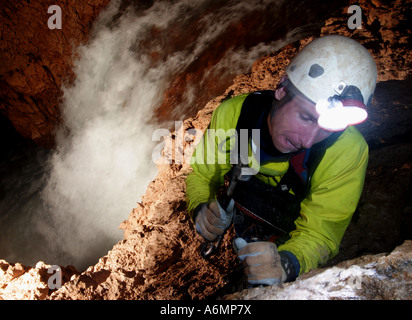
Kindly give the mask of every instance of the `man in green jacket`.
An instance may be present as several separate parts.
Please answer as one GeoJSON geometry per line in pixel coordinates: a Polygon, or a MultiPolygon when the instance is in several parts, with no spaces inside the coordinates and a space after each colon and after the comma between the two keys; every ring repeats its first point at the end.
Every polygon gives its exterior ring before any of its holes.
{"type": "Polygon", "coordinates": [[[210,244],[217,242],[233,221],[236,235],[234,246],[239,258],[243,261],[245,273],[251,285],[270,285],[287,281],[293,281],[296,277],[325,262],[337,254],[342,237],[357,206],[363,187],[368,158],[368,146],[360,133],[353,125],[363,122],[367,117],[366,107],[370,102],[376,85],[377,75],[376,65],[371,55],[364,47],[354,40],[343,36],[332,35],[316,39],[303,48],[291,61],[277,87],[270,91],[261,91],[231,98],[223,102],[214,112],[209,126],[194,153],[191,162],[193,170],[186,179],[188,210],[195,222],[197,232],[210,244]],[[225,188],[225,175],[230,181],[229,188],[225,188]],[[226,190],[224,197],[220,196],[222,188],[226,190]]]}

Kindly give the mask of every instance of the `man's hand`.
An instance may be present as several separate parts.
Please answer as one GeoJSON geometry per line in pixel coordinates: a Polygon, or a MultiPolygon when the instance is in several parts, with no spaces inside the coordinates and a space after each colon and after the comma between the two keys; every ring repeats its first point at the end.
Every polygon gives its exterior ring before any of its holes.
{"type": "Polygon", "coordinates": [[[234,207],[234,200],[232,199],[227,207],[226,212],[217,201],[213,201],[202,205],[196,217],[195,221],[196,225],[196,229],[206,240],[210,241],[214,241],[217,237],[222,235],[226,229],[230,226],[233,217],[234,207]]]}
{"type": "Polygon", "coordinates": [[[239,259],[242,260],[245,266],[245,273],[248,278],[248,282],[253,285],[273,285],[282,283],[282,274],[284,279],[285,277],[281,263],[281,259],[275,244],[271,242],[257,242],[247,243],[243,238],[237,238],[235,241],[235,248],[237,251],[239,259]]]}

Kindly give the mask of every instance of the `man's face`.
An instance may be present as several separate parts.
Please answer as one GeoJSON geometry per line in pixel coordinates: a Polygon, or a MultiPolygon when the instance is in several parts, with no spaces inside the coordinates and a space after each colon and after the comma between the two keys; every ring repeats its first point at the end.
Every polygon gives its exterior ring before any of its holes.
{"type": "MultiPolygon", "coordinates": [[[[273,118],[268,117],[269,130],[272,137],[272,141],[275,147],[282,153],[288,153],[295,152],[303,148],[309,148],[314,144],[323,140],[330,136],[333,133],[320,128],[317,121],[319,116],[318,115],[315,108],[315,104],[296,94],[292,99],[278,110],[276,112],[273,118]]],[[[284,97],[286,93],[284,88],[278,88],[275,93],[276,98],[280,100],[284,97]]]]}

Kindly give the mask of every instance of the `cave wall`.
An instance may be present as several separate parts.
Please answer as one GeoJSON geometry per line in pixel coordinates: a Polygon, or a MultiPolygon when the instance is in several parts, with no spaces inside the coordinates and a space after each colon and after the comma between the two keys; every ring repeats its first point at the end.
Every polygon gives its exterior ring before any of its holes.
{"type": "Polygon", "coordinates": [[[22,137],[30,139],[42,145],[52,146],[54,142],[53,135],[53,130],[60,121],[59,103],[62,95],[61,89],[62,83],[70,83],[75,77],[72,71],[74,50],[78,45],[87,41],[91,25],[101,10],[110,0],[69,0],[56,2],[52,0],[42,1],[12,1],[6,0],[0,2],[0,28],[1,32],[0,53],[0,112],[7,117],[22,137]],[[49,29],[48,20],[56,22],[53,17],[55,11],[48,12],[49,7],[58,4],[61,9],[61,29],[49,29]]]}
{"type": "MultiPolygon", "coordinates": [[[[101,9],[105,7],[110,0],[69,0],[56,2],[52,0],[42,1],[19,0],[17,1],[2,1],[0,5],[1,13],[0,26],[2,40],[0,44],[0,112],[7,117],[22,137],[30,139],[39,144],[50,147],[54,144],[54,130],[61,122],[59,106],[62,96],[61,85],[69,85],[73,82],[75,75],[72,70],[77,46],[87,41],[92,24],[101,9]],[[62,16],[62,29],[49,29],[48,23],[54,12],[48,12],[49,6],[60,5],[62,16]]],[[[268,43],[285,36],[288,31],[300,26],[306,26],[300,32],[308,34],[318,31],[324,19],[339,11],[344,5],[338,1],[327,3],[320,1],[303,1],[292,0],[269,5],[265,10],[255,10],[241,20],[232,24],[216,39],[186,68],[179,73],[171,75],[169,88],[164,92],[163,102],[157,108],[156,117],[161,121],[174,116],[188,114],[192,116],[209,101],[211,97],[218,95],[232,82],[235,72],[214,73],[199,81],[229,50],[247,49],[261,43],[268,43]],[[187,94],[190,90],[197,92],[195,101],[189,101],[187,94]],[[272,19],[280,15],[286,19],[272,19]],[[181,106],[177,112],[172,106],[181,106]],[[307,12],[303,16],[300,12],[307,12]]],[[[207,21],[203,18],[211,11],[227,4],[210,1],[207,8],[196,11],[190,19],[184,24],[177,20],[166,28],[152,28],[145,40],[136,44],[136,50],[151,57],[153,66],[160,64],[169,56],[181,50],[191,50],[192,43],[202,32],[207,21]]],[[[119,19],[128,6],[132,6],[138,16],[144,10],[153,5],[153,1],[129,0],[120,0],[120,11],[113,24],[119,19]]]]}

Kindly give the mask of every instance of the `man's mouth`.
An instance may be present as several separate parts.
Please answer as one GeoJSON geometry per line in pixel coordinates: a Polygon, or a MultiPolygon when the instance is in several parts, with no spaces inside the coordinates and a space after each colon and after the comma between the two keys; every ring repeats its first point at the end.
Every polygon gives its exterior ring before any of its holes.
{"type": "Polygon", "coordinates": [[[296,151],[300,149],[301,149],[301,148],[300,144],[295,143],[290,140],[287,137],[286,140],[290,146],[295,150],[293,151],[296,151]]]}

